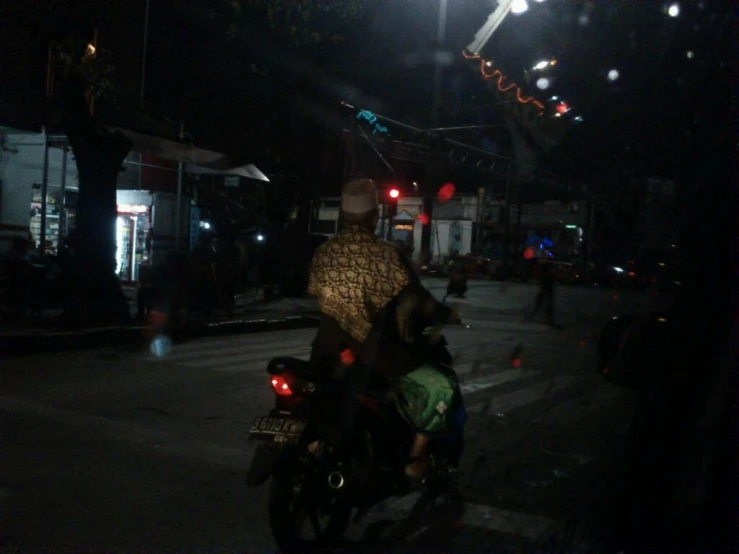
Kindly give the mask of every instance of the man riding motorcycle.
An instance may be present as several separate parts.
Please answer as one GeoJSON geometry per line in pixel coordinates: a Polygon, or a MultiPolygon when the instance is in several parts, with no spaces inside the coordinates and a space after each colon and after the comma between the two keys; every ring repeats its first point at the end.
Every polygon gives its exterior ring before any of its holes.
{"type": "MultiPolygon", "coordinates": [[[[429,464],[427,449],[432,434],[450,432],[461,405],[461,395],[456,376],[449,366],[451,360],[438,335],[427,329],[439,329],[445,323],[459,322],[457,313],[437,301],[421,284],[410,263],[396,246],[375,236],[378,217],[378,198],[376,184],[367,178],[349,182],[343,189],[340,214],[341,232],[317,249],[312,261],[308,292],[317,297],[323,320],[313,343],[312,360],[337,359],[347,352],[352,360],[352,374],[347,376],[354,393],[361,392],[368,384],[371,372],[379,373],[390,380],[393,386],[398,409],[417,431],[404,472],[411,478],[422,478],[429,464]]],[[[358,403],[347,400],[343,403],[345,423],[351,422],[358,411],[358,403]]]]}

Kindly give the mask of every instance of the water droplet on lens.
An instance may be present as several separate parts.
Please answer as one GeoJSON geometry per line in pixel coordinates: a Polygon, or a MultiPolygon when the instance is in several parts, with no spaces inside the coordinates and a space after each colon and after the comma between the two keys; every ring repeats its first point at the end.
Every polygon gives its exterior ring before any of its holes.
{"type": "Polygon", "coordinates": [[[170,338],[162,335],[159,335],[153,339],[150,345],[150,350],[153,355],[157,357],[164,357],[168,355],[171,351],[172,347],[172,342],[170,338]]]}

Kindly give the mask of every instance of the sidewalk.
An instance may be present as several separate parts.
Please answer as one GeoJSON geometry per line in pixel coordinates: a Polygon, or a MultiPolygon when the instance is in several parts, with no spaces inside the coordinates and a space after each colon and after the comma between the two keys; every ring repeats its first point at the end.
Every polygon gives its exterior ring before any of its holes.
{"type": "MultiPolygon", "coordinates": [[[[145,343],[152,339],[152,330],[145,322],[136,320],[136,290],[131,287],[123,287],[131,308],[132,324],[124,326],[105,326],[80,329],[64,329],[52,323],[61,311],[57,310],[44,313],[46,321],[38,325],[16,326],[0,323],[0,356],[19,356],[45,352],[145,343]]],[[[316,300],[309,298],[278,298],[265,300],[252,293],[237,295],[232,317],[228,318],[224,310],[217,310],[205,320],[191,314],[173,332],[173,338],[179,340],[196,337],[235,333],[249,333],[314,327],[318,325],[316,300]]]]}

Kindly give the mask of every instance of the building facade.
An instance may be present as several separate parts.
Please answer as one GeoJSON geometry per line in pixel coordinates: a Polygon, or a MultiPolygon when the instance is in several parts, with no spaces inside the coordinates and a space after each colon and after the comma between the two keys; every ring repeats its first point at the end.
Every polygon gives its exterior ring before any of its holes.
{"type": "MultiPolygon", "coordinates": [[[[0,253],[7,251],[16,238],[31,238],[39,251],[54,256],[74,226],[78,188],[77,168],[66,137],[1,129],[0,135],[0,253]]],[[[119,178],[117,195],[118,215],[116,223],[117,255],[117,273],[123,282],[136,282],[139,277],[139,268],[142,264],[163,262],[166,252],[174,248],[176,240],[176,196],[173,192],[177,178],[176,164],[164,159],[132,152],[127,158],[119,178]]],[[[191,202],[185,195],[180,206],[180,240],[187,245],[191,225],[191,202]]]]}

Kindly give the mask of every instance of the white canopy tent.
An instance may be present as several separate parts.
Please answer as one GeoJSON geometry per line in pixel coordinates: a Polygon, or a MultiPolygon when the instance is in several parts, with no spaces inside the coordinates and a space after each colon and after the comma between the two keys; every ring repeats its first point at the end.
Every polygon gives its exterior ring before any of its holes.
{"type": "Polygon", "coordinates": [[[208,174],[241,176],[268,183],[270,179],[253,164],[239,164],[224,154],[185,143],[146,134],[118,127],[109,126],[109,130],[114,133],[120,133],[132,142],[134,151],[144,154],[157,156],[165,159],[183,164],[185,172],[193,174],[208,174]]]}
{"type": "Polygon", "coordinates": [[[207,174],[243,176],[265,182],[269,182],[268,177],[252,164],[245,165],[234,161],[222,153],[204,149],[186,143],[160,137],[114,126],[108,126],[108,130],[113,133],[119,133],[131,141],[133,150],[142,154],[152,155],[179,163],[175,215],[176,219],[175,226],[176,234],[175,243],[179,249],[181,228],[180,221],[182,198],[182,174],[186,171],[193,174],[207,174]]]}

